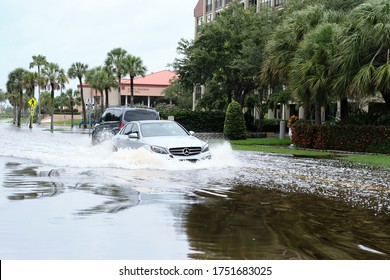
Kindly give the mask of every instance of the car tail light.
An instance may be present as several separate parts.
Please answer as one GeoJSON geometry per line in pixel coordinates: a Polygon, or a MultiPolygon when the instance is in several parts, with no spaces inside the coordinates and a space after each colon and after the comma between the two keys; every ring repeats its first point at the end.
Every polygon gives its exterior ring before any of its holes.
{"type": "Polygon", "coordinates": [[[124,123],[122,122],[120,122],[119,128],[122,129],[124,127],[124,123]]]}

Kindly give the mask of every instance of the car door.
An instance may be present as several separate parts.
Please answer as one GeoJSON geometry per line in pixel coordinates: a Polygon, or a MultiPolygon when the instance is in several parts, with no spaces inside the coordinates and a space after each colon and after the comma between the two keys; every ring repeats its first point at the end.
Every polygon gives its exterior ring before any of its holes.
{"type": "Polygon", "coordinates": [[[140,130],[139,124],[138,123],[134,123],[128,135],[127,140],[127,146],[133,149],[137,149],[142,147],[146,144],[142,141],[142,136],[140,130]]]}
{"type": "Polygon", "coordinates": [[[115,147],[118,148],[128,148],[129,140],[129,135],[131,132],[132,128],[134,124],[133,123],[129,123],[123,127],[115,137],[115,147]]]}

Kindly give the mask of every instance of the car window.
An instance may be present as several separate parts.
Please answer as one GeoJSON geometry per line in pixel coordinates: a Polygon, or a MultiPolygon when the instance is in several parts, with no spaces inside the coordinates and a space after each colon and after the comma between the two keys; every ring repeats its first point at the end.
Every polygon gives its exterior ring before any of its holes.
{"type": "Polygon", "coordinates": [[[130,124],[126,125],[122,131],[122,134],[127,135],[129,135],[133,126],[133,124],[130,124]]]}
{"type": "Polygon", "coordinates": [[[132,128],[131,133],[138,133],[139,135],[139,125],[136,123],[135,123],[132,128]]]}
{"type": "Polygon", "coordinates": [[[145,137],[168,136],[188,136],[188,134],[182,127],[175,123],[167,123],[163,122],[161,123],[150,123],[142,124],[142,135],[145,137]]]}
{"type": "Polygon", "coordinates": [[[121,110],[115,109],[109,109],[104,112],[102,116],[102,121],[106,122],[113,121],[118,121],[120,120],[121,110]]]}
{"type": "Polygon", "coordinates": [[[156,111],[148,110],[129,110],[125,112],[124,116],[124,120],[128,122],[132,121],[145,120],[158,120],[159,118],[159,116],[157,112],[156,111]]]}

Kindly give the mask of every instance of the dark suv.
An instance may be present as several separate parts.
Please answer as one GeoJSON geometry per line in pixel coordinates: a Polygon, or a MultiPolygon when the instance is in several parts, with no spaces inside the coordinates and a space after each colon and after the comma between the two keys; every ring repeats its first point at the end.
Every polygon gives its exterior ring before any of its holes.
{"type": "Polygon", "coordinates": [[[99,143],[107,139],[110,139],[114,135],[127,123],[131,121],[146,120],[156,120],[160,119],[159,114],[156,110],[147,108],[120,107],[112,107],[106,109],[103,114],[99,122],[94,127],[92,133],[92,140],[93,144],[99,143]]]}

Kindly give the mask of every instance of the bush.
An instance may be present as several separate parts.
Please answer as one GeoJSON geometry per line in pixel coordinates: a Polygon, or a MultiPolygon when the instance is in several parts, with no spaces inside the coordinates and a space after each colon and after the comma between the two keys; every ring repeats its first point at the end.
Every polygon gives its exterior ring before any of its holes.
{"type": "Polygon", "coordinates": [[[242,113],[241,107],[239,103],[235,101],[233,101],[228,105],[224,126],[224,136],[229,139],[234,140],[246,139],[247,137],[247,133],[245,123],[244,116],[242,113]]]}
{"type": "Polygon", "coordinates": [[[375,126],[363,125],[359,126],[355,125],[312,125],[304,123],[298,123],[293,126],[292,143],[299,147],[326,150],[339,150],[357,152],[385,153],[390,154],[390,126],[375,126]]]}
{"type": "Polygon", "coordinates": [[[174,116],[175,120],[176,121],[181,124],[187,129],[197,132],[223,132],[225,113],[218,111],[193,111],[189,110],[179,109],[172,107],[172,108],[164,110],[159,111],[161,119],[166,119],[170,116],[174,116]]]}

